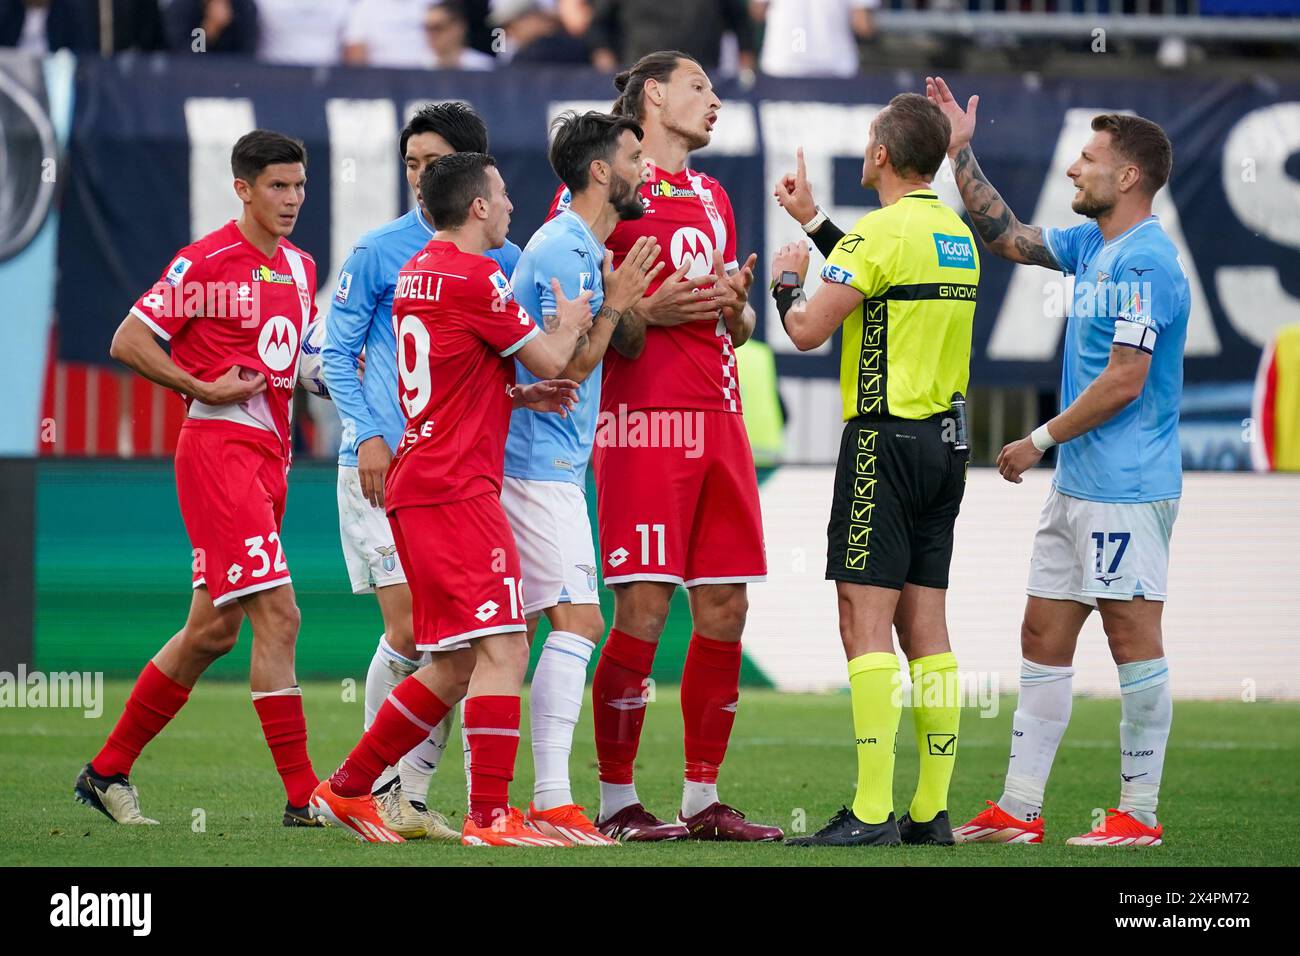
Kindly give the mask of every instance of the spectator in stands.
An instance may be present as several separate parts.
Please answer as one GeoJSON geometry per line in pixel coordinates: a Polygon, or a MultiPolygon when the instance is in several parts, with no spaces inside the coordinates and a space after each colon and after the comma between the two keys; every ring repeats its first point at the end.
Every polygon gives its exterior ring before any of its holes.
{"type": "Polygon", "coordinates": [[[615,72],[623,65],[630,65],[646,54],[661,50],[679,50],[696,59],[706,71],[713,71],[721,63],[724,34],[732,33],[739,48],[739,67],[750,72],[756,67],[753,31],[745,0],[594,0],[592,21],[587,38],[592,51],[592,63],[600,70],[615,72]]]}
{"type": "Polygon", "coordinates": [[[879,7],[881,0],[820,0],[812,4],[799,0],[751,0],[750,10],[755,22],[766,22],[759,68],[767,75],[783,77],[853,77],[859,70],[859,51],[855,38],[866,39],[874,35],[875,27],[871,11],[879,7]]]}
{"type": "Polygon", "coordinates": [[[493,56],[467,46],[468,21],[461,0],[442,0],[427,5],[423,21],[423,30],[431,56],[425,63],[429,68],[451,70],[492,70],[496,64],[493,56]]]}
{"type": "Polygon", "coordinates": [[[275,63],[306,65],[334,65],[340,61],[344,25],[352,0],[257,0],[259,31],[258,55],[261,59],[275,63]]]}
{"type": "Polygon", "coordinates": [[[170,48],[175,52],[214,53],[253,55],[258,51],[258,11],[254,0],[171,0],[164,13],[166,31],[170,48]]]}
{"type": "MultiPolygon", "coordinates": [[[[434,23],[427,17],[432,7],[445,5],[431,0],[357,0],[350,13],[345,34],[345,62],[352,65],[416,69],[431,68],[439,58],[431,51],[431,39],[426,28],[434,23]]],[[[457,3],[457,10],[450,13],[450,18],[467,24],[463,4],[457,3]]],[[[446,14],[432,18],[439,23],[446,14]]]]}
{"type": "MultiPolygon", "coordinates": [[[[22,35],[28,48],[39,48],[43,26],[45,45],[51,51],[65,48],[81,54],[101,53],[106,54],[127,50],[160,50],[167,46],[157,0],[111,0],[111,17],[108,23],[101,23],[101,0],[48,0],[48,3],[27,3],[24,11],[22,35]]],[[[9,10],[4,19],[9,20],[9,10]]]]}
{"type": "Polygon", "coordinates": [[[489,25],[502,30],[497,48],[497,56],[502,62],[587,65],[590,55],[586,43],[578,37],[567,32],[556,8],[546,4],[541,0],[496,0],[488,19],[489,25]]]}

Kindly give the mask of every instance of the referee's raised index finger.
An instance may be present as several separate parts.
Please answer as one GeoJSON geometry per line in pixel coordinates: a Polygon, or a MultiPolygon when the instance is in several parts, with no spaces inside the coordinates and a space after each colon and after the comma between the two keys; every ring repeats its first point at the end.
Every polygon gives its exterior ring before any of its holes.
{"type": "Polygon", "coordinates": [[[806,181],[806,171],[803,150],[801,146],[796,149],[796,161],[797,167],[796,177],[798,182],[802,182],[806,181]]]}

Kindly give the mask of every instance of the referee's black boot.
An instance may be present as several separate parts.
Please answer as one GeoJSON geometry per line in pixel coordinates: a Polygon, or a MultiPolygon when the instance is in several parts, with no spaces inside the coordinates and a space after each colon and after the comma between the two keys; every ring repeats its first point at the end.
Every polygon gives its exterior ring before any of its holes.
{"type": "Polygon", "coordinates": [[[859,821],[848,807],[842,807],[821,830],[809,836],[786,840],[786,845],[801,846],[895,846],[901,843],[899,827],[892,812],[885,822],[874,824],[859,821]]]}
{"type": "Polygon", "coordinates": [[[941,810],[929,822],[918,822],[911,819],[910,814],[906,814],[897,822],[902,843],[912,845],[931,845],[948,846],[956,844],[946,810],[941,810]]]}

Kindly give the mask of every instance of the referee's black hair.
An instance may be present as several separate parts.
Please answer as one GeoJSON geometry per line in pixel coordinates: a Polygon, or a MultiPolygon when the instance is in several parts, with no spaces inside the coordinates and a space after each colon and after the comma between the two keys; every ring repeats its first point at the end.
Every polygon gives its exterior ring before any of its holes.
{"type": "Polygon", "coordinates": [[[564,111],[552,124],[553,138],[549,151],[549,161],[558,178],[576,195],[589,185],[591,163],[596,160],[608,161],[616,150],[623,131],[631,131],[640,141],[644,135],[641,127],[632,117],[589,111],[580,115],[573,111],[564,111]]]}
{"type": "Polygon", "coordinates": [[[421,174],[419,183],[420,195],[436,229],[440,230],[457,228],[465,223],[474,200],[481,197],[487,199],[490,189],[486,169],[496,165],[493,156],[477,152],[458,152],[441,157],[428,165],[421,174]]]}
{"type": "Polygon", "coordinates": [[[231,155],[231,169],[235,178],[253,184],[265,168],[270,165],[300,163],[305,167],[307,160],[305,146],[301,141],[274,131],[258,129],[243,135],[234,145],[231,155]]]}
{"type": "Polygon", "coordinates": [[[487,153],[489,148],[488,133],[483,120],[468,103],[460,100],[425,105],[413,115],[400,135],[399,148],[401,159],[405,161],[407,144],[412,136],[432,132],[443,138],[457,152],[487,153]]]}

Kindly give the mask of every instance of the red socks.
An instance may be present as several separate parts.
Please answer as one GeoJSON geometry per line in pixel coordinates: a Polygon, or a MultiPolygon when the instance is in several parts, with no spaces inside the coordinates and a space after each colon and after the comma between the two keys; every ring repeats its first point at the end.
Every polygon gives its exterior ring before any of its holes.
{"type": "Polygon", "coordinates": [[[300,688],[295,686],[286,692],[272,692],[264,696],[255,691],[253,703],[260,720],[266,740],[285,788],[288,802],[293,807],[305,807],[318,782],[307,751],[307,730],[300,688]]]}
{"type": "MultiPolygon", "coordinates": [[[[397,764],[401,757],[422,741],[447,714],[451,708],[412,675],[398,684],[381,706],[373,722],[351,753],[330,779],[330,787],[338,796],[359,797],[370,793],[373,784],[386,767],[397,764]]],[[[516,700],[516,735],[518,705],[516,700]]]]}
{"type": "Polygon", "coordinates": [[[593,680],[592,690],[595,737],[600,781],[614,784],[632,784],[633,766],[637,752],[645,713],[646,680],[650,675],[657,645],[631,636],[616,629],[611,629],[600,656],[593,680]]]}
{"type": "Polygon", "coordinates": [[[100,752],[90,762],[95,773],[105,777],[120,774],[129,774],[135,761],[143,749],[175,716],[188,699],[190,689],[174,681],[162,672],[151,660],[141,672],[119,719],[100,752]]]}
{"type": "Polygon", "coordinates": [[[684,665],[681,689],[681,699],[685,736],[685,780],[698,783],[716,783],[719,766],[724,759],[735,717],[741,664],[741,647],[739,642],[722,642],[693,633],[684,665]]]}
{"type": "Polygon", "coordinates": [[[463,714],[464,730],[470,749],[469,784],[470,815],[476,826],[488,827],[505,812],[509,801],[508,793],[514,770],[519,743],[520,709],[520,696],[478,696],[466,699],[463,714]]]}

